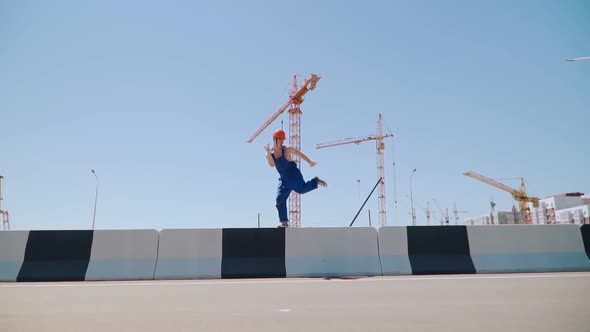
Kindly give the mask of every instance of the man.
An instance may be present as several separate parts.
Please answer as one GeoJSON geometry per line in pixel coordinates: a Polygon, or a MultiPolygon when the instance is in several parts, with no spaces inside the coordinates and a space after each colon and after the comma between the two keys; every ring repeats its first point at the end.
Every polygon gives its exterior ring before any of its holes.
{"type": "Polygon", "coordinates": [[[271,151],[269,143],[265,145],[266,155],[267,160],[270,167],[275,167],[280,175],[279,185],[277,191],[276,206],[279,216],[280,227],[288,227],[289,223],[287,211],[287,200],[291,192],[294,191],[300,194],[304,194],[315,189],[320,185],[327,188],[327,183],[316,177],[309,181],[305,182],[301,172],[293,160],[293,156],[297,156],[306,161],[313,168],[317,163],[312,161],[303,153],[292,147],[287,147],[283,145],[286,135],[284,131],[279,129],[273,133],[274,145],[271,151]]]}

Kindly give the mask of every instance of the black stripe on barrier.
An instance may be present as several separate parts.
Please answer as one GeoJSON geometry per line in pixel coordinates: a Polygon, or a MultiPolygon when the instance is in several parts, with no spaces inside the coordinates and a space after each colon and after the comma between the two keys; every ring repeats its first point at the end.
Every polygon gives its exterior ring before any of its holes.
{"type": "Polygon", "coordinates": [[[582,235],[584,245],[586,253],[589,259],[590,259],[590,224],[585,224],[580,227],[582,235]]]}
{"type": "Polygon", "coordinates": [[[24,260],[16,281],[84,281],[90,259],[93,236],[93,231],[89,230],[68,230],[66,231],[30,231],[26,247],[24,260]]]}
{"type": "Polygon", "coordinates": [[[275,278],[286,277],[285,254],[285,228],[265,228],[261,229],[253,228],[248,229],[222,229],[222,278],[275,278]]]}
{"type": "Polygon", "coordinates": [[[427,274],[472,274],[476,273],[474,265],[470,255],[469,245],[466,226],[407,226],[408,250],[412,272],[414,275],[427,274]]]}

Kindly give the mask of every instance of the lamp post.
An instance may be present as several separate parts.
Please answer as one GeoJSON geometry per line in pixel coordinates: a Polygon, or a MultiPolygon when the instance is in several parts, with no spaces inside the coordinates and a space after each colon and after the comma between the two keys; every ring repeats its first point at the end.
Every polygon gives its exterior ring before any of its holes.
{"type": "Polygon", "coordinates": [[[414,208],[413,203],[413,197],[412,182],[412,178],[414,174],[417,171],[414,168],[410,176],[410,191],[411,205],[412,221],[412,225],[415,226],[416,224],[416,217],[414,208]]]}
{"type": "Polygon", "coordinates": [[[91,170],[91,171],[94,175],[96,180],[96,184],[95,201],[94,208],[93,219],[92,230],[94,230],[95,226],[95,220],[97,203],[98,191],[98,178],[94,169],[91,170]]]}
{"type": "Polygon", "coordinates": [[[571,62],[586,60],[590,60],[590,56],[586,56],[588,57],[582,57],[576,58],[566,59],[566,61],[571,62]]]}

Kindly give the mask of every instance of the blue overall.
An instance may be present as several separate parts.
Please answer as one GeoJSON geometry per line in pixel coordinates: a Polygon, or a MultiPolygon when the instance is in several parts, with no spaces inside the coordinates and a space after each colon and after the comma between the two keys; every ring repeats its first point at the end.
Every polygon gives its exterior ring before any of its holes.
{"type": "Polygon", "coordinates": [[[318,186],[318,178],[316,177],[309,181],[305,182],[302,175],[295,162],[286,159],[285,152],[286,147],[282,146],[282,154],[279,158],[275,158],[274,154],[270,153],[275,163],[275,167],[280,175],[278,190],[277,189],[276,206],[278,213],[280,222],[288,222],[287,206],[286,202],[292,190],[300,194],[304,194],[317,188],[318,186]]]}

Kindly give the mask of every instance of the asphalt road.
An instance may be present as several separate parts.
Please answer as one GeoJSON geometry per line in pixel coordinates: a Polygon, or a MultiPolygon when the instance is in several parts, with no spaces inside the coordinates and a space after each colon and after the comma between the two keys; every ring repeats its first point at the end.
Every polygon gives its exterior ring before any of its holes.
{"type": "Polygon", "coordinates": [[[346,279],[274,279],[110,282],[50,283],[0,283],[0,332],[30,331],[244,331],[273,332],[298,331],[497,331],[590,331],[590,273],[470,275],[434,276],[410,276],[346,279]]]}

